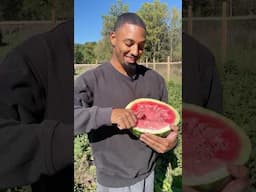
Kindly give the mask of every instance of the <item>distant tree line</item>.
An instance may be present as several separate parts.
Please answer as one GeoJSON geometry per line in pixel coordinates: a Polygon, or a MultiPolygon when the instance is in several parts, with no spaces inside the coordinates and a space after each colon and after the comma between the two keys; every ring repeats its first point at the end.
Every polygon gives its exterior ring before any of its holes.
{"type": "Polygon", "coordinates": [[[227,8],[228,13],[232,13],[233,16],[237,16],[255,14],[256,16],[256,2],[255,0],[183,0],[182,3],[183,9],[182,7],[183,16],[186,17],[188,16],[188,5],[191,4],[193,8],[193,15],[196,16],[221,16],[222,13],[222,9],[221,9],[223,1],[226,1],[228,8],[227,8]]]}
{"type": "Polygon", "coordinates": [[[53,9],[57,18],[58,19],[63,19],[69,17],[73,15],[73,9],[70,8],[73,7],[73,0],[1,0],[0,7],[0,21],[7,20],[46,20],[51,19],[52,15],[52,13],[53,9]]]}
{"type": "MultiPolygon", "coordinates": [[[[65,19],[73,17],[73,0],[1,0],[0,7],[0,21],[13,21],[34,20],[65,20],[65,19]]],[[[4,46],[5,45],[2,32],[0,27],[0,46],[4,46]]]]}
{"type": "MultiPolygon", "coordinates": [[[[182,45],[181,38],[182,23],[181,18],[181,11],[174,7],[170,8],[164,3],[162,3],[158,0],[156,0],[151,3],[144,3],[137,12],[138,16],[139,14],[146,23],[148,33],[143,55],[141,59],[143,61],[153,62],[154,61],[159,62],[166,61],[168,56],[175,61],[181,60],[182,45]]],[[[125,4],[120,0],[117,0],[115,4],[110,7],[109,14],[102,16],[103,24],[101,33],[102,37],[98,42],[86,42],[83,44],[75,44],[74,55],[75,63],[95,63],[96,61],[99,63],[103,62],[109,59],[111,55],[111,45],[109,39],[109,34],[113,29],[114,23],[118,15],[123,13],[129,11],[129,6],[125,4]]]]}

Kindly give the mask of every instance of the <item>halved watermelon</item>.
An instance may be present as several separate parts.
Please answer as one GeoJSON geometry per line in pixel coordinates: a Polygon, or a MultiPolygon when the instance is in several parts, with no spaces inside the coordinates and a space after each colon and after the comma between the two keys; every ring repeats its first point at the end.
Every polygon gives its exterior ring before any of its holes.
{"type": "Polygon", "coordinates": [[[198,188],[204,189],[207,191],[213,191],[209,189],[217,186],[228,177],[227,165],[243,165],[249,158],[251,150],[251,144],[249,139],[245,132],[232,121],[219,114],[195,105],[183,103],[182,118],[183,157],[183,177],[182,184],[189,186],[195,186],[198,188]]]}
{"type": "Polygon", "coordinates": [[[171,130],[171,125],[176,125],[180,122],[180,117],[177,111],[171,106],[166,103],[160,101],[155,99],[147,98],[141,98],[133,101],[129,103],[126,107],[127,109],[131,109],[136,114],[137,118],[137,123],[135,127],[131,129],[132,133],[137,136],[139,137],[141,133],[148,133],[156,135],[163,137],[167,136],[168,134],[171,130]]]}

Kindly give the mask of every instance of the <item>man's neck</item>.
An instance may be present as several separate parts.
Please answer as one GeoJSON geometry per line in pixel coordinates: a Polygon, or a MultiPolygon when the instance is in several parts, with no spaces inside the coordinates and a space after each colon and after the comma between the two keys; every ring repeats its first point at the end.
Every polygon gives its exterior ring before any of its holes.
{"type": "Polygon", "coordinates": [[[112,58],[110,61],[111,64],[117,71],[126,76],[128,76],[128,74],[125,70],[122,65],[112,58]]]}
{"type": "Polygon", "coordinates": [[[126,76],[132,77],[136,74],[136,70],[126,70],[121,63],[117,62],[116,60],[112,58],[110,61],[111,64],[117,71],[126,76]]]}

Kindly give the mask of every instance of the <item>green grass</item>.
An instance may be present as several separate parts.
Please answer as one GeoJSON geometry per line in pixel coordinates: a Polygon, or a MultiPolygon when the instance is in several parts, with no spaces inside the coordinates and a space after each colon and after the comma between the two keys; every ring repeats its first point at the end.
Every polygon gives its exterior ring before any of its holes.
{"type": "Polygon", "coordinates": [[[256,145],[256,131],[255,127],[256,117],[256,66],[255,62],[256,50],[250,49],[234,49],[229,52],[230,54],[228,60],[223,67],[224,71],[222,79],[223,79],[222,84],[223,84],[224,112],[227,117],[231,119],[242,128],[243,128],[249,137],[251,141],[252,145],[252,149],[251,157],[246,165],[249,168],[251,185],[247,192],[256,192],[256,153],[255,149],[256,145]]]}

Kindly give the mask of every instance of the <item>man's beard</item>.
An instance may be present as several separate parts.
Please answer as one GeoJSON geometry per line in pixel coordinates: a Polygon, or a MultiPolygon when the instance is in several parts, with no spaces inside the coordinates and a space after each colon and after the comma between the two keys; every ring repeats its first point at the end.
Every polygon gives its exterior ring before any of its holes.
{"type": "Polygon", "coordinates": [[[122,65],[124,69],[130,77],[131,76],[132,76],[136,74],[137,64],[135,63],[122,63],[122,65]]]}

